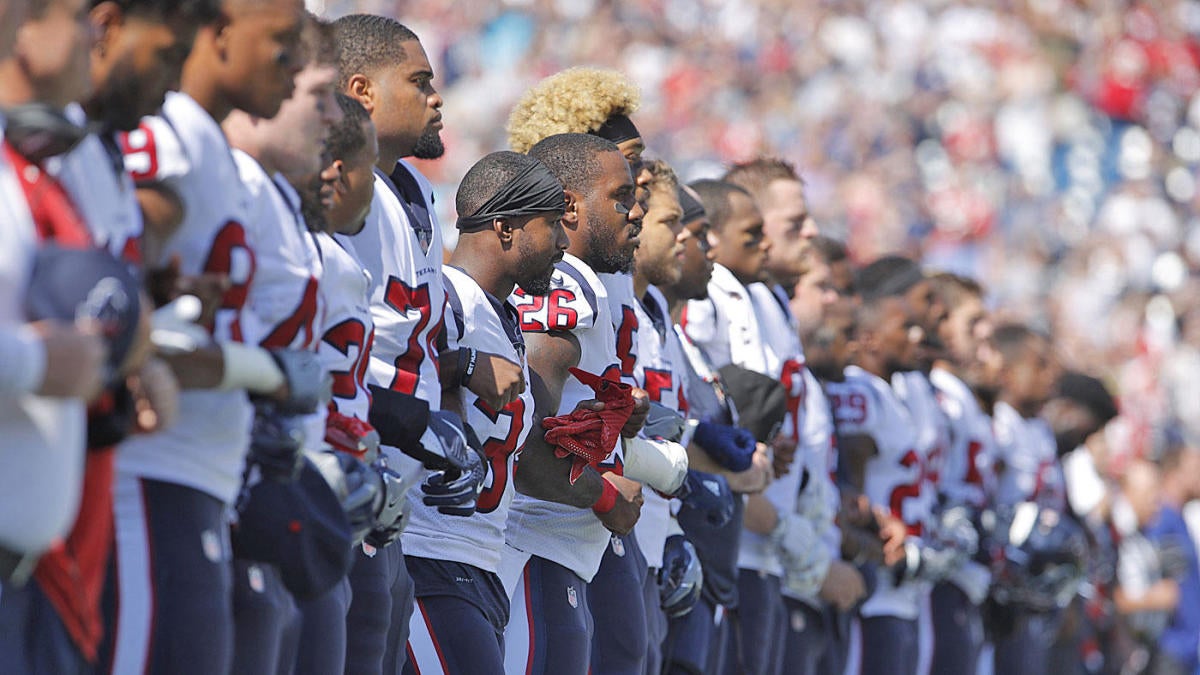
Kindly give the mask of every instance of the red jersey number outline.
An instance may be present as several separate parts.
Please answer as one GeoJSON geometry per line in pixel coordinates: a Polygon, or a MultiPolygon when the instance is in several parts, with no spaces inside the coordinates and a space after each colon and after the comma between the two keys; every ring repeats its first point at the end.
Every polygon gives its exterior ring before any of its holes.
{"type": "Polygon", "coordinates": [[[420,337],[429,325],[432,313],[431,297],[428,283],[422,284],[414,289],[403,281],[393,276],[389,276],[386,287],[384,299],[387,306],[406,317],[415,309],[419,314],[408,338],[406,350],[395,358],[394,365],[396,371],[389,386],[392,390],[411,395],[415,393],[420,377],[420,363],[429,355],[436,362],[436,340],[440,330],[440,324],[432,327],[423,341],[420,337]]]}
{"type": "Polygon", "coordinates": [[[636,363],[636,355],[633,350],[635,334],[639,327],[639,321],[633,308],[623,304],[621,322],[617,329],[616,348],[617,355],[620,361],[620,372],[622,377],[633,379],[634,375],[634,367],[636,363]]]}
{"type": "Polygon", "coordinates": [[[250,285],[253,279],[255,268],[255,257],[253,251],[247,244],[244,226],[235,221],[228,221],[218,232],[214,239],[208,256],[202,268],[204,273],[223,275],[230,279],[230,286],[223,295],[219,311],[229,311],[235,313],[230,325],[230,332],[232,339],[239,342],[243,340],[240,323],[239,315],[247,300],[250,285]],[[232,274],[233,259],[238,248],[244,251],[248,261],[248,269],[245,279],[233,279],[232,274]]]}
{"type": "Polygon", "coordinates": [[[522,298],[526,298],[528,302],[523,302],[517,306],[520,319],[520,326],[523,331],[536,332],[551,330],[572,330],[578,326],[578,311],[569,305],[578,299],[574,292],[567,289],[555,288],[544,296],[529,296],[519,289],[515,293],[522,298]],[[546,315],[544,323],[538,315],[546,309],[546,315]]]}
{"type": "Polygon", "coordinates": [[[511,476],[509,474],[509,458],[518,451],[517,442],[524,428],[525,401],[520,397],[499,411],[492,410],[482,399],[476,399],[474,406],[487,417],[493,425],[498,424],[501,417],[510,418],[507,435],[502,439],[490,437],[482,441],[482,448],[489,465],[491,481],[489,485],[483,489],[476,501],[476,511],[480,513],[489,513],[495,511],[499,506],[511,476]]]}
{"type": "Polygon", "coordinates": [[[923,529],[923,522],[910,523],[904,516],[903,506],[907,500],[920,498],[923,484],[927,479],[925,467],[917,453],[910,448],[900,461],[900,465],[906,468],[917,467],[918,471],[915,480],[911,483],[896,486],[890,494],[888,504],[893,515],[905,523],[907,532],[911,536],[921,536],[923,529]]]}
{"type": "Polygon", "coordinates": [[[331,371],[333,399],[330,404],[336,409],[336,399],[353,400],[359,391],[367,391],[364,383],[369,360],[369,356],[374,336],[373,329],[369,334],[363,322],[357,319],[346,319],[325,332],[322,340],[347,357],[351,356],[351,349],[356,347],[358,350],[349,369],[344,371],[331,371]]]}
{"type": "Polygon", "coordinates": [[[259,345],[265,348],[288,348],[307,349],[312,346],[314,338],[314,324],[316,320],[318,311],[317,293],[319,284],[315,278],[310,276],[306,284],[303,296],[300,303],[290,316],[278,324],[259,345]],[[296,345],[296,341],[303,330],[304,336],[303,342],[296,345]]]}

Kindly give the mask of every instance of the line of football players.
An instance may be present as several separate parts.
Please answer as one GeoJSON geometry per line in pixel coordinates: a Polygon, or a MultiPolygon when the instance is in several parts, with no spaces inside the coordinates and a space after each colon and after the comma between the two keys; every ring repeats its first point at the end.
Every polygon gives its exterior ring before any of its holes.
{"type": "Polygon", "coordinates": [[[724,178],[683,185],[665,161],[644,161],[636,88],[617,72],[579,68],[552,75],[526,93],[507,120],[512,150],[485,155],[468,171],[456,193],[458,243],[447,261],[430,182],[406,159],[441,156],[442,101],[419,37],[391,18],[356,14],[325,24],[295,0],[0,1],[0,99],[4,112],[1,376],[0,658],[8,672],[707,673],[976,672],[988,625],[997,673],[1045,669],[1046,638],[1078,580],[1080,534],[1070,528],[1052,436],[1037,416],[1056,376],[1047,339],[1022,325],[990,326],[978,285],[892,256],[855,270],[807,214],[803,182],[788,163],[765,158],[732,167],[724,178]]]}

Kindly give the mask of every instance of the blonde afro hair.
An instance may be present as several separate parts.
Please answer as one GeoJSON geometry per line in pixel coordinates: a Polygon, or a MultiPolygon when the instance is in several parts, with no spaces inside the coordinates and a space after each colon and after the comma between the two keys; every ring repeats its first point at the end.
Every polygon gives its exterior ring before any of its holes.
{"type": "Polygon", "coordinates": [[[622,73],[612,70],[584,67],[573,67],[545,78],[525,93],[514,107],[509,117],[507,127],[511,150],[524,154],[541,139],[560,133],[588,133],[597,130],[613,115],[632,115],[640,106],[640,92],[622,73]]]}

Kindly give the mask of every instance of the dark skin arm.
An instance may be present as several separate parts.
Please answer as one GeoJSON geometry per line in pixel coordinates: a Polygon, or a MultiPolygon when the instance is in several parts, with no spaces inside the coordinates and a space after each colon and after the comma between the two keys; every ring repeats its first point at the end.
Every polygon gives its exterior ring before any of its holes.
{"type": "MultiPolygon", "coordinates": [[[[525,390],[527,385],[520,365],[498,355],[485,352],[477,352],[475,370],[465,386],[494,410],[501,409],[518,398],[525,390]]],[[[463,373],[459,366],[459,350],[449,351],[444,331],[439,336],[439,378],[442,383],[444,393],[451,389],[457,389],[461,384],[463,373]]]]}
{"type": "MultiPolygon", "coordinates": [[[[853,490],[861,496],[865,489],[865,481],[867,465],[872,458],[878,455],[878,447],[873,438],[864,434],[851,434],[842,438],[839,449],[841,456],[847,467],[847,477],[853,490]]],[[[874,510],[875,520],[878,525],[878,536],[882,543],[882,550],[885,563],[890,565],[898,561],[903,554],[903,546],[906,534],[903,523],[877,506],[874,510]]]]}
{"type": "MultiPolygon", "coordinates": [[[[518,491],[535,498],[588,509],[600,498],[606,478],[622,491],[615,508],[608,513],[598,516],[610,530],[628,532],[636,522],[640,511],[640,487],[633,491],[637,484],[614,475],[602,477],[593,467],[588,467],[573,486],[569,480],[571,459],[555,457],[554,447],[545,442],[542,420],[557,414],[570,368],[579,364],[580,348],[574,336],[564,332],[532,333],[525,335],[534,405],[533,425],[521,452],[519,467],[514,476],[514,485],[518,491]]],[[[603,404],[585,402],[581,405],[599,406],[603,404]]]]}
{"type": "Polygon", "coordinates": [[[161,252],[163,243],[172,235],[182,222],[184,215],[184,207],[181,198],[172,189],[161,183],[144,183],[137,186],[136,196],[142,211],[144,223],[143,252],[146,260],[158,260],[161,252]]]}

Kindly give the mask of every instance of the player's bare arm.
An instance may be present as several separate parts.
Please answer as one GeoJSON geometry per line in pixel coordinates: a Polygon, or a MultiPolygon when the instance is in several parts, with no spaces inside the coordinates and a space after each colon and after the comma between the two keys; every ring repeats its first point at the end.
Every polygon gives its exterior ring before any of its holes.
{"type": "MultiPolygon", "coordinates": [[[[606,480],[618,490],[613,506],[596,514],[607,529],[620,534],[631,532],[640,514],[642,500],[640,484],[610,473],[603,476],[589,466],[572,486],[569,479],[571,461],[556,457],[552,446],[545,442],[541,420],[556,414],[561,403],[562,392],[571,368],[579,364],[580,348],[575,337],[567,332],[527,333],[526,340],[532,391],[535,403],[532,428],[526,441],[515,476],[515,488],[531,497],[584,508],[594,507],[602,496],[606,480]]],[[[579,406],[600,406],[598,402],[584,401],[579,406]]]]}
{"type": "Polygon", "coordinates": [[[535,498],[585,508],[592,506],[600,496],[603,486],[601,475],[589,466],[572,486],[569,481],[570,461],[555,456],[553,446],[545,442],[542,420],[557,414],[570,369],[580,362],[580,346],[571,333],[555,331],[546,333],[529,333],[525,334],[532,391],[535,404],[532,428],[523,447],[515,477],[515,486],[518,491],[535,498]]]}
{"type": "Polygon", "coordinates": [[[878,448],[874,440],[866,434],[847,434],[841,441],[839,448],[841,455],[841,460],[845,462],[849,484],[854,490],[860,494],[864,492],[867,466],[870,460],[878,454],[878,448]]]}
{"type": "Polygon", "coordinates": [[[179,195],[167,185],[157,182],[138,184],[137,191],[137,199],[141,208],[145,230],[142,243],[145,260],[157,260],[163,244],[182,223],[184,215],[184,205],[179,195]]]}
{"type": "Polygon", "coordinates": [[[500,409],[516,400],[525,390],[527,385],[520,365],[500,355],[473,350],[471,354],[461,354],[459,350],[440,352],[439,373],[444,389],[455,387],[462,383],[473,393],[494,409],[500,409]]]}

